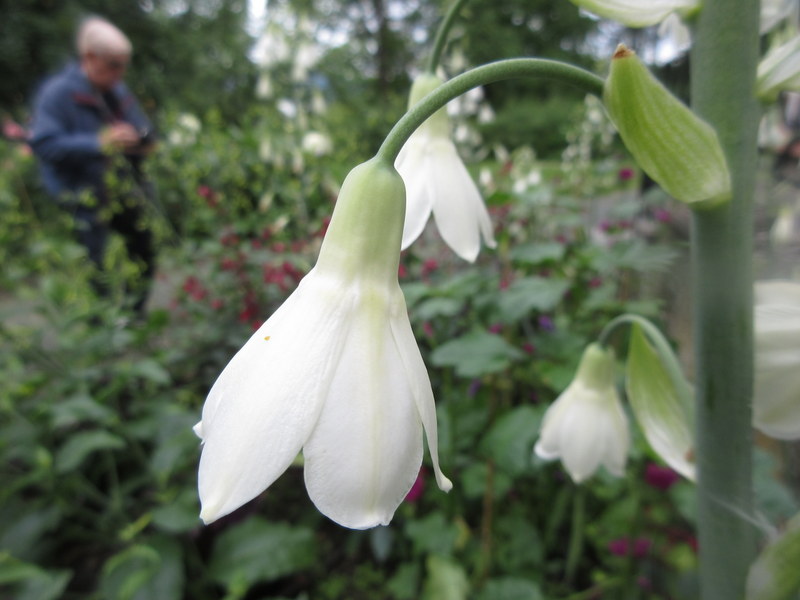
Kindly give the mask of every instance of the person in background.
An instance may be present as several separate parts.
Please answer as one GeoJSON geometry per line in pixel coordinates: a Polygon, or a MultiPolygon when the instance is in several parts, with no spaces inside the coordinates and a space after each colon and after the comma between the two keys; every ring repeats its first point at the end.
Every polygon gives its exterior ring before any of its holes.
{"type": "MultiPolygon", "coordinates": [[[[43,84],[35,97],[29,143],[39,161],[43,183],[48,193],[73,216],[77,238],[86,248],[90,259],[102,270],[104,254],[111,231],[121,234],[130,258],[139,265],[141,276],[135,284],[134,308],[139,312],[143,310],[155,268],[155,256],[152,235],[146,223],[145,214],[150,188],[142,174],[142,161],[154,147],[151,125],[135,98],[122,81],[131,58],[132,46],[125,34],[108,21],[99,17],[89,17],[80,24],[76,38],[78,61],[70,64],[43,84]]],[[[100,276],[96,286],[101,293],[105,290],[100,276]]]]}

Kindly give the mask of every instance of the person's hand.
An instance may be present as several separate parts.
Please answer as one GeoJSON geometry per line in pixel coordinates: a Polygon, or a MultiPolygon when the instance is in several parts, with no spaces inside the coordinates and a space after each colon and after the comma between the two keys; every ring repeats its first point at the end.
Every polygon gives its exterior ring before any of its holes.
{"type": "Polygon", "coordinates": [[[124,152],[136,148],[140,143],[140,136],[136,129],[129,123],[122,122],[112,124],[102,129],[99,134],[99,140],[101,148],[104,153],[124,152]]]}

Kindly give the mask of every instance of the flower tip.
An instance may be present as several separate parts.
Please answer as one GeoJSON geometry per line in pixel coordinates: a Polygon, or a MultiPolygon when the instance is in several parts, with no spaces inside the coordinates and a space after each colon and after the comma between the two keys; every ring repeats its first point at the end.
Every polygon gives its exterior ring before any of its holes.
{"type": "Polygon", "coordinates": [[[446,493],[452,489],[453,485],[450,479],[444,475],[439,472],[436,476],[437,485],[440,489],[446,493]]]}
{"type": "Polygon", "coordinates": [[[614,52],[612,59],[616,59],[629,57],[635,55],[635,52],[629,48],[623,43],[619,43],[614,52]]]}
{"type": "Polygon", "coordinates": [[[193,432],[201,439],[202,442],[203,438],[203,435],[202,420],[195,424],[192,428],[193,432]]]}
{"type": "Polygon", "coordinates": [[[219,514],[219,511],[213,509],[206,506],[202,506],[201,511],[199,517],[203,521],[204,525],[209,525],[220,518],[220,517],[224,515],[219,514]]]}

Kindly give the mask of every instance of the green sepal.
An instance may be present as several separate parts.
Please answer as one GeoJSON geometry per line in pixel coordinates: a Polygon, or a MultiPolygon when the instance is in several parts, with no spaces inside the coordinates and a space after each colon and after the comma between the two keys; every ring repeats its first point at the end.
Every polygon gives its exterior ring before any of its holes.
{"type": "Polygon", "coordinates": [[[603,100],[610,117],[627,148],[644,171],[670,195],[696,209],[712,208],[731,199],[731,180],[725,157],[714,129],[668,91],[649,71],[633,52],[620,43],[611,62],[610,73],[604,84],[603,100]]]}
{"type": "Polygon", "coordinates": [[[768,545],[751,566],[748,575],[746,586],[746,600],[793,600],[797,598],[800,591],[800,513],[789,521],[786,531],[776,540],[768,545]]]}
{"type": "MultiPolygon", "coordinates": [[[[690,386],[678,369],[676,360],[665,341],[658,345],[660,352],[649,342],[640,324],[632,324],[627,363],[626,392],[635,417],[650,446],[671,468],[690,480],[695,481],[695,466],[693,458],[693,431],[692,392],[690,386]],[[661,356],[662,352],[669,352],[668,356],[661,356]]],[[[652,335],[661,333],[654,327],[648,332],[652,335]]]]}

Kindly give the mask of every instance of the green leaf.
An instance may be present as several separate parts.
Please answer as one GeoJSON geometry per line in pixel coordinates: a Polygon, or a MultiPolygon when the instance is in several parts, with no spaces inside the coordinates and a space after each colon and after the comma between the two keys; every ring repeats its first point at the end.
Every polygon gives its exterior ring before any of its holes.
{"type": "Polygon", "coordinates": [[[499,295],[499,305],[502,313],[501,318],[503,322],[510,323],[516,322],[532,311],[548,312],[556,308],[569,288],[569,282],[565,280],[537,277],[527,277],[515,281],[504,291],[499,295]]]}
{"type": "Polygon", "coordinates": [[[439,316],[450,317],[457,315],[462,309],[464,305],[463,301],[457,298],[437,297],[433,297],[420,302],[413,310],[413,315],[414,320],[427,321],[439,316]]]}
{"type": "Polygon", "coordinates": [[[174,534],[189,531],[196,528],[199,524],[199,514],[200,508],[197,493],[194,488],[184,488],[177,497],[152,511],[153,525],[163,532],[174,534]]]}
{"type": "Polygon", "coordinates": [[[55,600],[61,597],[72,576],[69,571],[50,571],[43,569],[37,565],[21,561],[7,552],[0,552],[0,596],[20,600],[55,600]]]}
{"type": "Polygon", "coordinates": [[[166,385],[170,383],[171,379],[170,374],[156,361],[152,359],[144,359],[136,362],[131,370],[132,374],[154,383],[162,385],[166,385]]]}
{"type": "Polygon", "coordinates": [[[501,337],[484,331],[478,330],[445,343],[437,348],[431,355],[432,364],[439,367],[446,366],[454,367],[458,376],[472,378],[502,371],[508,368],[513,361],[520,360],[526,356],[522,351],[512,346],[501,337]]]}
{"type": "Polygon", "coordinates": [[[538,436],[541,422],[543,415],[542,410],[538,410],[530,406],[522,406],[511,410],[496,420],[481,442],[481,448],[487,455],[492,457],[499,468],[512,475],[518,475],[529,469],[531,465],[531,454],[534,443],[538,436]]]}
{"type": "Polygon", "coordinates": [[[526,579],[511,577],[490,579],[479,595],[477,600],[545,600],[538,584],[532,581],[526,579]]]}
{"type": "Polygon", "coordinates": [[[635,416],[650,446],[668,465],[690,480],[695,479],[695,466],[691,458],[693,446],[693,418],[690,412],[691,394],[690,386],[679,373],[669,371],[663,358],[649,342],[639,324],[632,324],[627,367],[626,391],[635,416]]]}
{"type": "Polygon", "coordinates": [[[776,540],[769,544],[758,557],[749,570],[746,586],[746,600],[796,600],[800,591],[800,528],[800,513],[789,521],[786,531],[776,540]]]}
{"type": "Polygon", "coordinates": [[[455,561],[437,556],[431,554],[426,561],[427,575],[423,589],[422,600],[466,600],[469,589],[469,585],[466,573],[462,567],[455,561]]]}
{"type": "Polygon", "coordinates": [[[562,260],[565,254],[566,250],[565,246],[556,242],[550,242],[546,243],[534,243],[515,246],[510,252],[510,257],[512,261],[516,261],[532,265],[537,265],[547,262],[557,262],[562,260]]]}
{"type": "Polygon", "coordinates": [[[93,431],[79,432],[70,436],[66,443],[61,447],[56,456],[55,467],[56,472],[62,474],[80,467],[87,457],[94,452],[100,450],[116,450],[125,447],[125,441],[121,438],[105,431],[97,430],[93,431]]]}
{"type": "Polygon", "coordinates": [[[105,406],[97,402],[88,394],[82,393],[52,405],[51,409],[53,428],[68,427],[81,423],[92,423],[102,425],[112,422],[115,418],[115,413],[105,406]]]}
{"type": "Polygon", "coordinates": [[[312,530],[305,527],[294,527],[285,523],[272,523],[258,517],[253,517],[223,532],[216,541],[209,566],[210,578],[228,588],[246,583],[248,587],[260,581],[270,581],[308,568],[316,562],[317,548],[312,530]]]}
{"type": "Polygon", "coordinates": [[[183,596],[184,579],[182,549],[176,540],[163,536],[151,538],[148,544],[137,544],[129,547],[108,559],[103,567],[100,584],[102,597],[111,600],[148,600],[156,598],[160,600],[178,600],[183,596]]]}
{"type": "Polygon", "coordinates": [[[415,554],[420,555],[430,554],[447,555],[452,553],[459,532],[455,524],[446,520],[443,514],[439,512],[435,512],[423,518],[409,521],[406,526],[406,533],[413,543],[415,554]]]}

